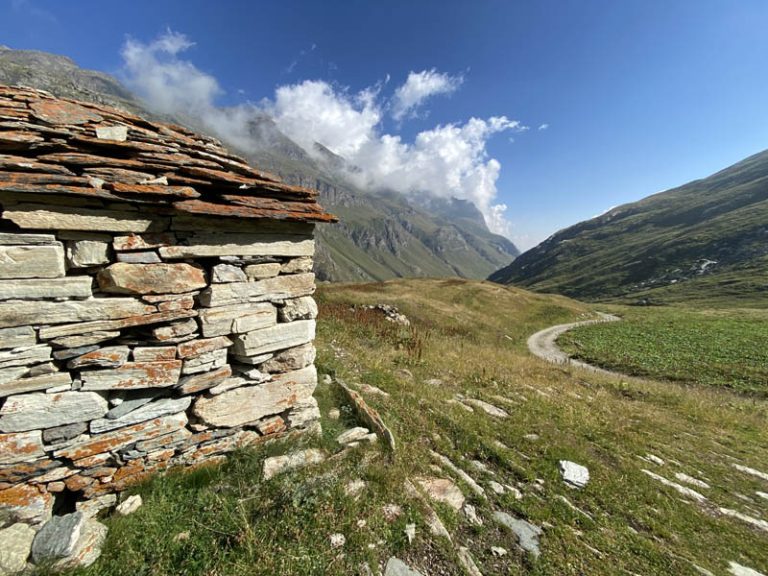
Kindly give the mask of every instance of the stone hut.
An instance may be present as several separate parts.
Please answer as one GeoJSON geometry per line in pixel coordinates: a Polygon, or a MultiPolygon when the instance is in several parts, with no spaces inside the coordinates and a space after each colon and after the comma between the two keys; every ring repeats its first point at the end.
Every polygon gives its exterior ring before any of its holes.
{"type": "Polygon", "coordinates": [[[83,102],[58,99],[40,90],[0,87],[0,528],[16,521],[39,527],[53,515],[80,509],[161,469],[211,462],[235,448],[317,425],[319,415],[313,392],[317,380],[313,344],[317,307],[311,296],[316,287],[312,270],[314,224],[335,220],[318,205],[315,191],[282,183],[278,177],[253,168],[212,139],[177,126],[151,122],[128,113],[83,102]]]}

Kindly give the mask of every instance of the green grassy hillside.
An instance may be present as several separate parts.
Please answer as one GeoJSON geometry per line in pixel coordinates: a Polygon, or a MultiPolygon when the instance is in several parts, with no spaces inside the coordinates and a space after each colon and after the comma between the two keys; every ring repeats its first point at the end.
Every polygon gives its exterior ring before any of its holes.
{"type": "Polygon", "coordinates": [[[457,553],[465,547],[484,576],[677,575],[728,574],[731,561],[768,574],[766,531],[743,518],[768,519],[767,483],[736,465],[768,473],[768,403],[764,398],[743,396],[722,388],[609,377],[566,366],[549,365],[527,353],[527,336],[549,325],[592,317],[591,308],[572,300],[492,284],[451,279],[322,286],[319,291],[318,368],[360,390],[394,433],[397,449],[393,459],[381,445],[343,451],[334,439],[342,430],[359,424],[335,384],[321,384],[316,392],[323,415],[323,435],[264,446],[230,457],[228,463],[187,474],[173,473],[135,489],[146,503],[134,516],[106,518],[110,531],[102,559],[81,574],[105,576],[133,575],[333,575],[378,574],[393,554],[424,575],[467,576],[457,553]],[[442,502],[411,496],[403,484],[408,479],[417,486],[420,476],[454,481],[482,524],[442,502]],[[264,457],[305,447],[325,449],[330,457],[321,465],[263,480],[261,472],[264,457]],[[499,511],[542,527],[538,559],[519,549],[517,537],[493,519],[499,511]],[[562,458],[587,466],[591,476],[588,485],[579,491],[565,485],[557,468],[562,458]],[[355,304],[394,304],[411,319],[410,329],[387,321],[383,315],[355,304]],[[450,534],[450,541],[429,531],[430,506],[450,534]],[[701,494],[702,501],[661,483],[659,477],[701,494]],[[475,401],[481,400],[505,411],[506,417],[486,413],[475,401]],[[455,469],[466,474],[484,489],[485,497],[478,496],[455,469]],[[343,546],[331,546],[333,533],[346,537],[343,546]],[[455,470],[433,456],[433,451],[451,460],[455,470]],[[346,493],[353,480],[362,488],[358,494],[346,493]],[[415,531],[411,542],[405,532],[410,523],[415,531]],[[363,385],[377,386],[387,397],[363,385]],[[329,415],[338,408],[338,421],[329,415]]]}
{"type": "Polygon", "coordinates": [[[489,277],[495,282],[514,284],[545,292],[555,292],[590,300],[647,300],[651,302],[677,302],[694,300],[768,306],[768,151],[755,155],[707,178],[611,210],[607,213],[559,232],[489,277]]]}

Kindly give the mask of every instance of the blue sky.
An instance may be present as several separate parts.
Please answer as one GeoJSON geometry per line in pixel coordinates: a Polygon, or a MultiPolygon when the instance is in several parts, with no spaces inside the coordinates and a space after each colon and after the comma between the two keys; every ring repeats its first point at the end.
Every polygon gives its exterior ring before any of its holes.
{"type": "Polygon", "coordinates": [[[160,60],[189,65],[200,78],[216,79],[212,102],[233,107],[249,101],[271,107],[299,138],[296,125],[317,107],[329,102],[372,123],[361,137],[376,140],[377,147],[353,148],[327,125],[318,132],[371,168],[371,179],[392,186],[416,186],[420,180],[403,172],[424,165],[424,177],[433,179],[436,194],[455,184],[439,180],[445,167],[434,163],[437,145],[472,144],[456,162],[468,162],[456,185],[469,196],[487,199],[486,216],[498,204],[506,204],[507,233],[525,249],[558,229],[618,205],[702,177],[768,147],[768,2],[762,1],[494,1],[439,2],[297,1],[262,2],[152,1],[115,2],[12,0],[0,3],[0,43],[14,48],[43,50],[70,56],[81,66],[117,74],[146,88],[140,72],[126,68],[125,47],[130,37],[146,58],[153,43],[171,30],[194,44],[160,60]],[[396,96],[411,74],[423,72],[444,83],[404,112],[396,96]],[[380,145],[382,137],[393,138],[399,164],[392,173],[380,169],[391,150],[380,145]],[[493,117],[507,120],[490,128],[493,117]],[[470,117],[485,124],[469,126],[470,117]]]}

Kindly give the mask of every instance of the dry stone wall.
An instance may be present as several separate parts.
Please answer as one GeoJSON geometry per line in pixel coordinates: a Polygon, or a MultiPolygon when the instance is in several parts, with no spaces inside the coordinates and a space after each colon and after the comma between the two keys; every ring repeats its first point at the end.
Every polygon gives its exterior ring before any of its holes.
{"type": "Polygon", "coordinates": [[[157,233],[137,231],[136,216],[129,227],[126,215],[110,221],[107,208],[89,213],[50,203],[36,210],[18,210],[6,205],[0,238],[0,525],[21,521],[38,526],[50,519],[55,506],[87,507],[88,501],[120,490],[154,472],[176,465],[194,465],[216,459],[237,447],[317,425],[319,413],[312,395],[316,385],[314,337],[317,307],[312,297],[315,287],[312,263],[314,245],[312,224],[268,221],[248,222],[248,226],[209,217],[167,216],[165,229],[157,233]]]}

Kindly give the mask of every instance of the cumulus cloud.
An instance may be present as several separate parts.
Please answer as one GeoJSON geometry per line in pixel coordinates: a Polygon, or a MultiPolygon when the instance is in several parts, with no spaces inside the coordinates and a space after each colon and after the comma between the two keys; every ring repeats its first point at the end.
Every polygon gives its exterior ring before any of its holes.
{"type": "Polygon", "coordinates": [[[540,131],[544,131],[546,130],[551,126],[547,123],[542,123],[544,124],[539,125],[538,130],[540,131]]]}
{"type": "Polygon", "coordinates": [[[317,79],[276,87],[273,98],[263,100],[258,107],[248,103],[222,110],[214,102],[223,92],[216,79],[178,56],[195,45],[185,35],[170,31],[156,40],[145,44],[129,38],[122,50],[125,80],[159,112],[191,116],[222,139],[246,151],[257,145],[247,131],[247,122],[254,114],[266,112],[273,117],[279,129],[310,153],[316,153],[315,143],[319,143],[346,159],[351,168],[347,176],[361,186],[391,189],[409,195],[423,194],[468,200],[477,205],[491,231],[508,236],[512,231],[505,215],[506,205],[496,202],[500,162],[488,156],[487,143],[495,134],[527,130],[520,123],[503,116],[470,119],[464,122],[441,124],[419,133],[408,142],[399,135],[384,132],[382,122],[387,112],[405,119],[430,96],[455,90],[462,80],[431,70],[410,73],[406,82],[389,97],[382,95],[386,81],[356,93],[317,79]]]}
{"type": "Polygon", "coordinates": [[[410,72],[405,83],[396,89],[392,101],[392,117],[399,121],[412,114],[430,97],[441,94],[449,94],[457,90],[464,80],[461,76],[451,76],[440,72],[434,69],[417,72],[410,72]]]}

